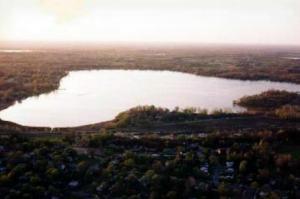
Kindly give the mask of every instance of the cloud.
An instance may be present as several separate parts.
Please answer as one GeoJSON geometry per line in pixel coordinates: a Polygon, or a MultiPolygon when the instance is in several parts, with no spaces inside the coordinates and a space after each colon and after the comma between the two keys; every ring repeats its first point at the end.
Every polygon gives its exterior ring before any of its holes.
{"type": "Polygon", "coordinates": [[[85,12],[86,5],[88,0],[39,0],[39,3],[41,7],[45,10],[51,15],[55,17],[59,23],[65,23],[84,14],[85,12]]]}

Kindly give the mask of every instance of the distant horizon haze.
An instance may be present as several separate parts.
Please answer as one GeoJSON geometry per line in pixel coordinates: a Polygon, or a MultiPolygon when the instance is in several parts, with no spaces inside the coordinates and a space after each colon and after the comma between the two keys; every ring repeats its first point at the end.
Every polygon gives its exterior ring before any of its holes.
{"type": "Polygon", "coordinates": [[[15,42],[33,42],[86,44],[95,43],[134,44],[153,44],[204,45],[221,45],[300,46],[300,0],[246,0],[242,1],[236,0],[129,0],[28,0],[0,0],[0,42],[10,43],[15,42]]]}
{"type": "Polygon", "coordinates": [[[0,41],[0,50],[37,50],[64,49],[68,49],[72,50],[79,49],[83,50],[84,49],[88,50],[95,49],[120,48],[124,48],[157,49],[218,49],[255,49],[260,50],[266,49],[289,50],[295,50],[300,52],[300,44],[265,44],[243,43],[216,43],[194,42],[128,42],[106,41],[90,41],[86,42],[80,41],[25,41],[0,41]]]}

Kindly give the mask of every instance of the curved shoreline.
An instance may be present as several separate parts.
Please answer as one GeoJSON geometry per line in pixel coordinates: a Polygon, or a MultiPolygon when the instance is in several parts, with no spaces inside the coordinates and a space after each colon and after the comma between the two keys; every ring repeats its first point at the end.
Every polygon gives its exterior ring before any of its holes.
{"type": "MultiPolygon", "coordinates": [[[[113,70],[117,70],[122,71],[125,69],[108,69],[110,70],[104,69],[92,69],[90,70],[73,70],[66,73],[65,74],[67,75],[73,72],[75,72],[74,73],[83,71],[81,72],[91,71],[91,72],[95,71],[95,72],[103,70],[108,71],[113,70]]],[[[105,120],[103,122],[101,121],[98,122],[81,125],[69,127],[65,127],[68,128],[79,128],[85,126],[90,126],[96,124],[110,122],[105,120]]],[[[194,74],[192,74],[192,75],[209,78],[216,79],[232,80],[233,81],[237,79],[220,78],[218,77],[210,77],[194,74]]],[[[129,69],[129,71],[133,70],[134,71],[158,71],[156,70],[143,70],[129,69]]],[[[28,126],[26,127],[41,128],[49,128],[45,126],[36,126],[38,127],[32,126],[28,126]]],[[[37,96],[46,94],[54,91],[50,91],[50,92],[39,94],[37,96]]],[[[173,71],[171,72],[177,73],[181,73],[183,72],[173,71]]],[[[163,72],[170,72],[169,70],[163,70],[163,72]]],[[[66,77],[67,76],[63,76],[60,80],[61,83],[62,79],[66,77]]],[[[271,81],[261,80],[257,80],[260,81],[269,82],[271,81]]],[[[186,75],[190,75],[192,73],[185,73],[186,75]]],[[[57,85],[58,86],[56,90],[57,90],[60,84],[59,82],[57,85]]],[[[55,127],[55,129],[59,128],[63,128],[61,127],[55,127]]],[[[254,81],[252,80],[246,80],[249,81],[254,81]]],[[[297,85],[299,84],[295,84],[293,85],[297,85]]],[[[125,111],[127,110],[122,110],[125,111]]],[[[238,79],[237,81],[239,81],[238,79]]],[[[32,95],[31,97],[33,97],[32,95]]]]}
{"type": "Polygon", "coordinates": [[[0,106],[0,111],[4,110],[18,101],[21,101],[29,97],[37,96],[55,91],[59,88],[60,81],[64,78],[71,72],[83,71],[102,70],[136,70],[147,71],[145,70],[154,71],[162,71],[179,72],[193,75],[200,76],[215,78],[221,78],[230,80],[251,81],[268,81],[276,83],[289,83],[293,84],[300,85],[300,82],[296,81],[285,81],[278,79],[267,78],[263,78],[251,77],[252,78],[239,77],[225,76],[221,74],[210,75],[191,71],[187,70],[167,69],[155,69],[151,68],[147,69],[133,68],[125,68],[127,67],[121,68],[123,67],[117,68],[109,68],[105,67],[101,68],[89,68],[85,69],[77,69],[73,70],[73,69],[63,72],[66,74],[62,75],[58,81],[50,83],[56,85],[50,90],[41,91],[34,95],[30,95],[19,98],[13,99],[15,100],[7,103],[3,103],[0,106]]]}
{"type": "Polygon", "coordinates": [[[185,73],[209,77],[216,77],[237,80],[247,80],[254,81],[259,80],[300,84],[300,78],[299,61],[295,60],[282,59],[281,57],[293,55],[298,57],[298,51],[292,48],[274,48],[224,47],[174,47],[170,46],[162,47],[144,47],[116,46],[106,47],[96,46],[92,48],[50,48],[44,47],[42,52],[36,49],[30,53],[0,53],[0,86],[0,109],[3,110],[18,101],[24,100],[28,97],[51,92],[58,89],[61,79],[65,77],[69,71],[88,70],[115,69],[138,70],[165,70],[185,73]]]}

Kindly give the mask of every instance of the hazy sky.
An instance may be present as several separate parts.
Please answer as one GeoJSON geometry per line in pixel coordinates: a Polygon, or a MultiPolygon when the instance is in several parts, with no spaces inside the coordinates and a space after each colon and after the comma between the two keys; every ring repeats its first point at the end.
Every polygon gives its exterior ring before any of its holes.
{"type": "Polygon", "coordinates": [[[300,0],[0,0],[0,40],[45,41],[112,41],[135,42],[146,41],[175,42],[238,43],[273,44],[295,44],[300,45],[300,0]]]}

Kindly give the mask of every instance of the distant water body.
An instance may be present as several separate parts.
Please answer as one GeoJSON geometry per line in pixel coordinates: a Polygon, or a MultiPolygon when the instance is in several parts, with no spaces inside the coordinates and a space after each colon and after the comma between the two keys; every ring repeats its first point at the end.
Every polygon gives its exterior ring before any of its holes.
{"type": "Polygon", "coordinates": [[[270,89],[275,89],[300,92],[300,85],[289,83],[285,83],[266,81],[247,81],[210,77],[199,76],[180,72],[136,70],[93,70],[91,71],[77,71],[71,72],[61,80],[59,89],[47,94],[28,98],[0,112],[1,119],[29,126],[62,127],[71,127],[90,124],[109,120],[113,119],[117,114],[130,108],[140,105],[153,105],[172,109],[177,106],[182,108],[187,107],[198,107],[205,108],[211,111],[218,108],[240,111],[242,109],[233,106],[233,101],[245,95],[257,94],[270,89]]]}
{"type": "Polygon", "coordinates": [[[33,50],[19,49],[0,49],[0,53],[26,53],[33,52],[33,50]]]}
{"type": "Polygon", "coordinates": [[[300,60],[300,57],[282,57],[285,59],[296,60],[300,60]]]}

